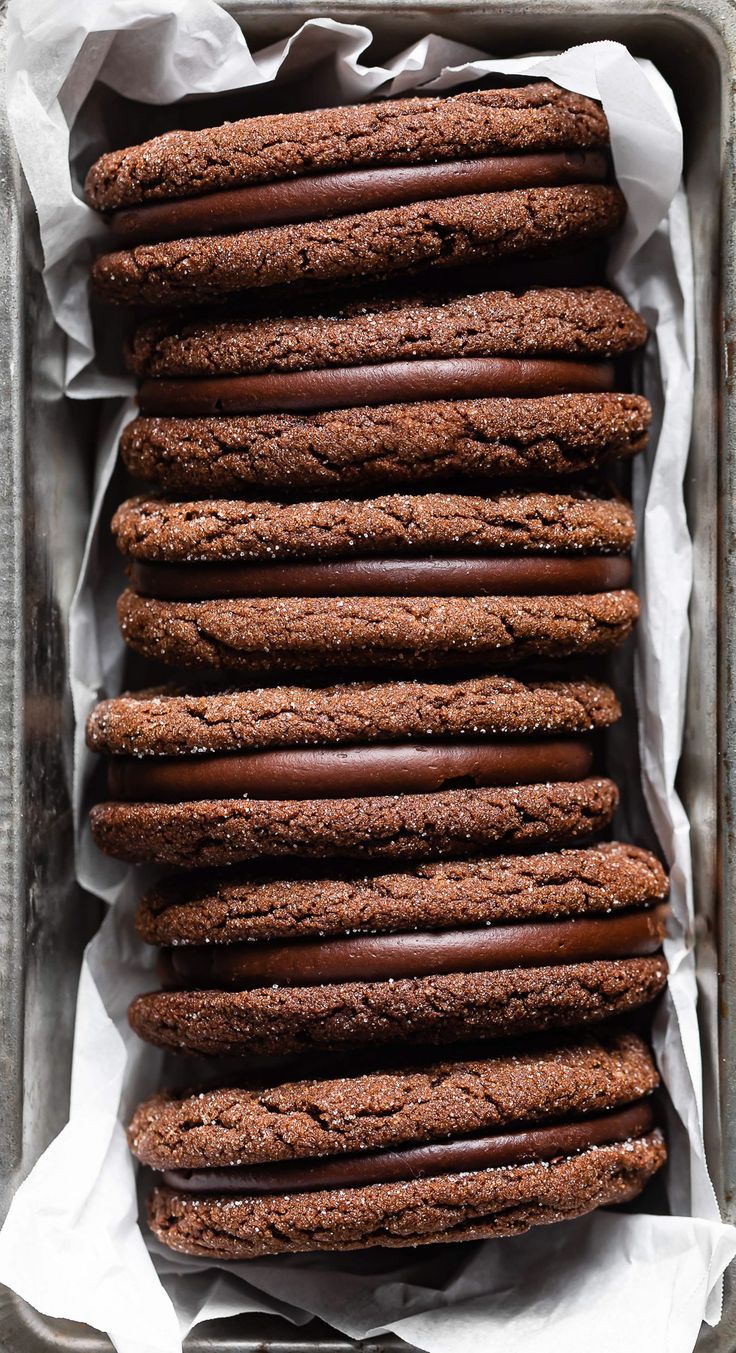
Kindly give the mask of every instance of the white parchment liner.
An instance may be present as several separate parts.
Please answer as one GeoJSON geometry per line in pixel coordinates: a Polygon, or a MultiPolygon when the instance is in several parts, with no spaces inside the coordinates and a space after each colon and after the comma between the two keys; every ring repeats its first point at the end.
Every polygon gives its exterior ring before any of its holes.
{"type": "MultiPolygon", "coordinates": [[[[210,0],[10,0],[8,102],[13,135],[40,218],[47,291],[56,320],[68,338],[67,387],[72,397],[129,396],[110,404],[98,450],[95,509],[70,631],[73,698],[78,722],[75,794],[80,882],[113,906],[85,957],[79,988],[70,1121],[20,1188],[0,1237],[0,1279],[45,1314],[83,1321],[107,1332],[121,1353],[176,1353],[182,1336],[198,1321],[250,1311],[275,1312],[300,1325],[316,1314],[353,1338],[367,1338],[389,1330],[430,1353],[589,1353],[690,1353],[703,1320],[718,1320],[721,1273],[736,1252],[736,1229],[721,1224],[703,1156],[701,1078],[692,941],[693,916],[688,825],[673,786],[682,741],[692,557],[681,492],[691,422],[693,355],[691,254],[686,206],[681,189],[681,132],[672,95],[657,72],[615,43],[596,43],[556,55],[499,61],[431,34],[381,68],[361,61],[371,39],[369,29],[322,19],[304,24],[289,41],[252,56],[236,21],[210,0]],[[88,265],[105,229],[81,201],[76,168],[107,147],[92,87],[97,79],[130,98],[150,103],[309,76],[319,61],[319,87],[312,102],[340,102],[420,88],[452,89],[488,73],[542,76],[601,100],[609,119],[617,177],[628,199],[629,216],[613,260],[611,278],[651,326],[646,387],[656,409],[653,448],[636,466],[634,489],[640,531],[634,570],[643,605],[635,656],[642,788],[672,876],[671,978],[656,1030],[658,1060],[672,1100],[667,1216],[602,1213],[507,1240],[413,1251],[285,1258],[209,1267],[164,1251],[138,1230],[134,1172],[122,1126],[138,1097],[157,1085],[162,1058],[131,1035],[124,1016],[128,1000],[152,983],[151,958],[134,936],[131,919],[142,875],[99,856],[88,837],[82,806],[92,760],[83,747],[83,720],[98,697],[119,690],[122,650],[113,608],[123,575],[108,536],[118,434],[133,410],[128,377],[104,375],[96,365],[87,294],[88,265]]],[[[646,832],[635,811],[631,831],[646,832]]]]}

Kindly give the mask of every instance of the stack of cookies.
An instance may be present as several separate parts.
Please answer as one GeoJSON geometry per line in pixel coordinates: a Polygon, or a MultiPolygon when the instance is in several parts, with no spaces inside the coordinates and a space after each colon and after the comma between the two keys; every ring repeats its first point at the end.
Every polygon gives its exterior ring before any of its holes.
{"type": "Polygon", "coordinates": [[[140,382],[140,414],[123,433],[122,459],[145,489],[117,509],[112,528],[129,573],[118,614],[129,647],[172,668],[173,683],[102,701],[88,721],[89,746],[109,759],[109,800],[91,811],[97,845],[118,859],[166,867],[138,908],[139,935],[160,950],[160,989],[134,999],[129,1020],[142,1039],[172,1051],[241,1058],[237,1085],[154,1097],[138,1109],[130,1129],[131,1150],[158,1173],[148,1212],[154,1233],[173,1249],[220,1259],[506,1235],[635,1197],[666,1157],[649,1099],[658,1077],[642,1033],[646,1008],[664,988],[667,876],[650,852],[605,838],[619,794],[600,766],[603,734],[621,715],[600,659],[630,634],[639,610],[631,584],[632,508],[602,475],[646,446],[650,408],[625,387],[647,329],[621,297],[599,284],[559,283],[567,262],[618,228],[626,206],[611,177],[606,120],[596,103],[546,83],[263,117],[202,131],[175,132],[101,158],[87,176],[88,201],[108,216],[117,248],[95,261],[92,284],[102,300],[144,307],[127,356],[140,382]]]}

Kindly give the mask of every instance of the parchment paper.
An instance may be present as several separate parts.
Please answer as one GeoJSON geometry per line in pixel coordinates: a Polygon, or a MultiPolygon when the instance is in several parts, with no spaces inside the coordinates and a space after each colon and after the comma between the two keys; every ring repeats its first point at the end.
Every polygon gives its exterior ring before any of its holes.
{"type": "MultiPolygon", "coordinates": [[[[690,1353],[703,1320],[718,1320],[722,1270],[736,1253],[736,1229],[721,1224],[704,1160],[688,825],[673,786],[682,739],[692,557],[681,494],[691,419],[693,354],[691,253],[686,205],[680,188],[681,133],[672,95],[657,72],[615,43],[596,43],[560,54],[500,61],[430,34],[381,68],[362,62],[371,40],[369,29],[322,19],[305,24],[286,42],[252,56],[234,19],[209,0],[10,0],[8,98],[13,135],[39,213],[48,299],[68,341],[67,386],[72,397],[129,396],[110,404],[97,453],[95,510],[70,629],[73,698],[78,722],[75,787],[80,881],[112,906],[85,958],[79,990],[70,1121],[20,1188],[0,1237],[0,1279],[46,1314],[80,1320],[107,1332],[121,1353],[177,1353],[182,1335],[198,1321],[249,1311],[273,1311],[299,1326],[316,1314],[355,1339],[393,1330],[413,1346],[437,1353],[589,1353],[690,1353]],[[613,259],[611,279],[645,317],[652,333],[646,361],[646,388],[656,410],[653,448],[636,466],[634,488],[639,527],[634,573],[644,607],[634,657],[642,792],[672,873],[671,977],[655,1033],[658,1058],[670,1096],[668,1198],[672,1216],[605,1212],[508,1240],[414,1251],[275,1259],[209,1267],[164,1251],[139,1231],[134,1173],[122,1127],[137,1099],[160,1082],[162,1058],[131,1035],[124,1015],[130,997],[151,984],[152,957],[133,935],[132,914],[143,876],[102,858],[89,841],[83,808],[93,766],[83,744],[83,722],[95,700],[120,688],[123,650],[113,611],[122,576],[106,527],[120,491],[115,461],[118,434],[133,412],[130,378],[95,362],[95,332],[87,298],[87,269],[104,229],[80,199],[80,176],[94,155],[106,148],[109,105],[94,90],[95,80],[134,100],[156,103],[288,79],[304,87],[319,64],[317,101],[334,103],[419,88],[452,89],[489,73],[546,77],[601,100],[609,119],[617,177],[628,199],[629,217],[613,259]]],[[[96,346],[114,354],[121,335],[107,322],[96,346]]],[[[626,828],[643,837],[648,827],[636,809],[626,828]]],[[[630,780],[626,803],[638,802],[630,780]]]]}

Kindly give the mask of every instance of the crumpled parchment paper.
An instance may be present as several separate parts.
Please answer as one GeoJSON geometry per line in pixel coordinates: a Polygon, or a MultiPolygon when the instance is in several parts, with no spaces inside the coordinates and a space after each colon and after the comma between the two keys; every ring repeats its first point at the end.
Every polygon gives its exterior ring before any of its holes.
{"type": "Polygon", "coordinates": [[[300,1326],[316,1315],[354,1339],[391,1331],[430,1353],[589,1353],[690,1353],[703,1320],[718,1320],[721,1272],[736,1253],[736,1229],[721,1224],[702,1146],[702,1098],[692,938],[693,915],[688,825],[674,788],[684,710],[692,559],[681,491],[690,431],[693,376],[692,268],[686,203],[681,188],[682,136],[672,94],[656,71],[611,41],[576,47],[564,53],[499,61],[430,33],[380,68],[363,60],[372,37],[369,28],[320,19],[303,24],[288,41],[253,55],[235,19],[211,0],[74,0],[10,0],[7,101],[14,138],[39,215],[48,299],[68,342],[67,387],[71,397],[128,396],[111,404],[97,450],[95,503],[86,558],[70,622],[71,676],[77,724],[76,785],[79,881],[111,905],[105,923],[87,950],[79,988],[70,1121],[19,1189],[0,1237],[0,1279],[45,1314],[80,1320],[107,1332],[120,1353],[177,1353],[182,1336],[197,1322],[244,1312],[273,1312],[300,1326]],[[93,760],[84,748],[83,720],[98,697],[119,690],[123,651],[113,611],[122,576],[106,527],[118,493],[114,481],[118,433],[133,411],[131,380],[98,366],[87,289],[88,263],[105,230],[80,197],[80,174],[107,143],[95,82],[147,104],[285,80],[307,82],[320,65],[314,102],[343,102],[421,88],[450,90],[488,74],[542,76],[601,100],[609,119],[616,173],[629,205],[629,217],[612,259],[611,280],[644,315],[652,332],[646,362],[646,389],[656,409],[652,449],[634,468],[634,496],[640,525],[634,572],[644,607],[634,656],[643,796],[672,873],[671,979],[656,1027],[657,1053],[672,1103],[668,1178],[669,1216],[605,1212],[508,1240],[414,1251],[286,1258],[210,1266],[165,1251],[140,1232],[133,1166],[122,1127],[136,1100],[159,1082],[162,1058],[131,1035],[124,1014],[132,996],[152,983],[152,957],[133,935],[132,917],[142,875],[98,855],[89,838],[82,808],[93,760]]]}

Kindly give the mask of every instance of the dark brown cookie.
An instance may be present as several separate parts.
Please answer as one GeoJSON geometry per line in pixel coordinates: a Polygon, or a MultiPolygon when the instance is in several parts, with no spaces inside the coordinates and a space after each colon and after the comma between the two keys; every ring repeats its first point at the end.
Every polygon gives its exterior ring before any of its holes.
{"type": "MultiPolygon", "coordinates": [[[[268,1088],[218,1089],[194,1095],[159,1095],[140,1106],[128,1131],[131,1150],[141,1161],[162,1172],[149,1212],[158,1237],[175,1248],[232,1257],[272,1249],[274,1227],[278,1226],[277,1246],[284,1250],[352,1247],[359,1243],[407,1244],[433,1237],[412,1218],[411,1231],[396,1218],[412,1206],[426,1222],[430,1202],[453,1208],[453,1238],[470,1238],[479,1222],[477,1184],[511,1187],[540,1167],[553,1172],[563,1163],[578,1170],[567,1181],[580,1183],[594,1163],[637,1159],[624,1187],[620,1179],[615,1196],[641,1185],[665,1155],[648,1097],[659,1081],[649,1051],[635,1034],[584,1035],[498,1056],[472,1054],[441,1061],[426,1053],[410,1062],[337,1079],[307,1080],[268,1088]],[[375,1219],[383,1206],[386,1224],[380,1236],[375,1219]]],[[[580,1188],[569,1193],[561,1216],[584,1210],[580,1188]]],[[[482,1223],[495,1231],[503,1224],[492,1207],[482,1223]]],[[[588,1187],[586,1206],[603,1200],[588,1187]]],[[[597,1188],[602,1174],[593,1169],[597,1188]]]]}
{"type": "Polygon", "coordinates": [[[661,955],[473,972],[461,972],[389,981],[351,982],[305,987],[264,987],[251,990],[168,990],[141,995],[132,1002],[128,1016],[135,1033],[156,1046],[205,1055],[285,1054],[318,1047],[334,1050],[399,1043],[444,1043],[479,1037],[490,1038],[577,1027],[617,1017],[654,999],[665,986],[667,967],[661,955]]]}
{"type": "Polygon", "coordinates": [[[216,867],[269,858],[295,858],[405,861],[475,855],[490,849],[505,850],[538,844],[553,845],[589,838],[609,825],[618,802],[617,788],[609,779],[588,779],[575,782],[479,789],[458,789],[427,794],[335,799],[274,801],[264,800],[197,801],[178,804],[107,802],[93,808],[89,817],[94,838],[103,851],[123,860],[188,868],[216,867]]]}
{"type": "Polygon", "coordinates": [[[582,488],[566,492],[505,490],[494,495],[478,496],[453,493],[395,494],[377,498],[288,503],[226,499],[176,502],[160,498],[137,497],[122,504],[113,518],[112,528],[119,550],[131,559],[174,564],[240,561],[264,562],[360,558],[366,556],[448,553],[460,557],[485,553],[527,553],[624,552],[632,546],[635,528],[631,506],[618,496],[598,496],[582,488]]]}
{"type": "Polygon", "coordinates": [[[388,671],[416,669],[417,665],[435,668],[459,660],[507,665],[531,658],[607,652],[628,637],[640,611],[635,593],[628,590],[578,595],[448,597],[424,596],[385,596],[254,598],[196,602],[156,600],[127,591],[119,598],[118,615],[124,639],[134,649],[154,659],[193,668],[236,670],[254,675],[298,670],[325,673],[374,666],[388,671]]]}
{"type": "Polygon", "coordinates": [[[89,170],[84,190],[90,205],[106,211],[140,203],[185,198],[229,188],[358,167],[412,164],[490,155],[605,146],[608,136],[607,122],[599,104],[543,81],[520,88],[464,92],[448,97],[418,97],[255,117],[204,130],[171,132],[140,145],[103,155],[89,170]]]}
{"type": "Polygon", "coordinates": [[[267,1254],[362,1249],[369,1246],[396,1247],[516,1235],[534,1226],[577,1217],[599,1206],[617,1205],[632,1200],[664,1162],[667,1153],[660,1132],[548,1161],[336,1191],[260,1197],[196,1196],[166,1188],[154,1190],[149,1207],[148,1222],[158,1239],[175,1250],[211,1258],[246,1259],[267,1254]]]}
{"type": "Polygon", "coordinates": [[[202,418],[136,418],[126,427],[121,440],[121,456],[130,473],[174,492],[245,492],[253,488],[320,491],[424,483],[460,476],[481,479],[573,475],[643,451],[652,414],[647,400],[633,394],[603,393],[562,395],[532,399],[487,399],[393,405],[299,414],[271,414],[202,418]]]}
{"type": "Polygon", "coordinates": [[[257,228],[235,234],[206,236],[137,247],[102,255],[92,267],[93,288],[98,297],[111,302],[160,305],[203,303],[241,290],[312,280],[325,281],[410,273],[429,266],[445,267],[524,254],[539,255],[604,237],[617,229],[625,216],[625,201],[618,187],[595,184],[579,184],[554,188],[531,188],[430,201],[308,223],[257,228]]]}
{"type": "Polygon", "coordinates": [[[581,733],[608,726],[620,717],[620,707],[611,687],[593,680],[523,681],[512,677],[492,676],[451,682],[360,682],[324,687],[288,686],[206,694],[191,694],[164,688],[127,694],[97,704],[87,723],[87,741],[91,749],[105,754],[141,757],[182,755],[286,747],[339,745],[433,737],[581,733]]]}
{"type": "Polygon", "coordinates": [[[197,1093],[160,1093],[138,1107],[127,1135],[132,1152],[141,1162],[157,1170],[215,1168],[380,1150],[485,1131],[499,1134],[513,1125],[548,1123],[616,1109],[650,1093],[660,1082],[648,1048],[634,1033],[604,1033],[502,1055],[423,1062],[336,1079],[304,1080],[267,1088],[244,1089],[232,1087],[197,1093]]]}
{"type": "Polygon", "coordinates": [[[602,287],[560,288],[539,288],[519,294],[508,291],[490,291],[438,300],[427,295],[354,303],[331,313],[324,304],[318,313],[249,319],[194,320],[178,317],[149,320],[136,331],[129,353],[130,366],[140,378],[220,376],[270,372],[286,372],[440,358],[494,356],[551,356],[606,357],[638,348],[646,341],[646,324],[619,295],[602,287]]]}
{"type": "Polygon", "coordinates": [[[358,933],[428,929],[606,914],[661,902],[667,895],[669,881],[655,856],[632,845],[608,843],[585,849],[422,864],[401,872],[357,874],[346,869],[298,877],[263,877],[246,872],[174,876],[155,886],[141,899],[136,922],[139,933],[148,943],[162,945],[265,941],[358,933]]]}

